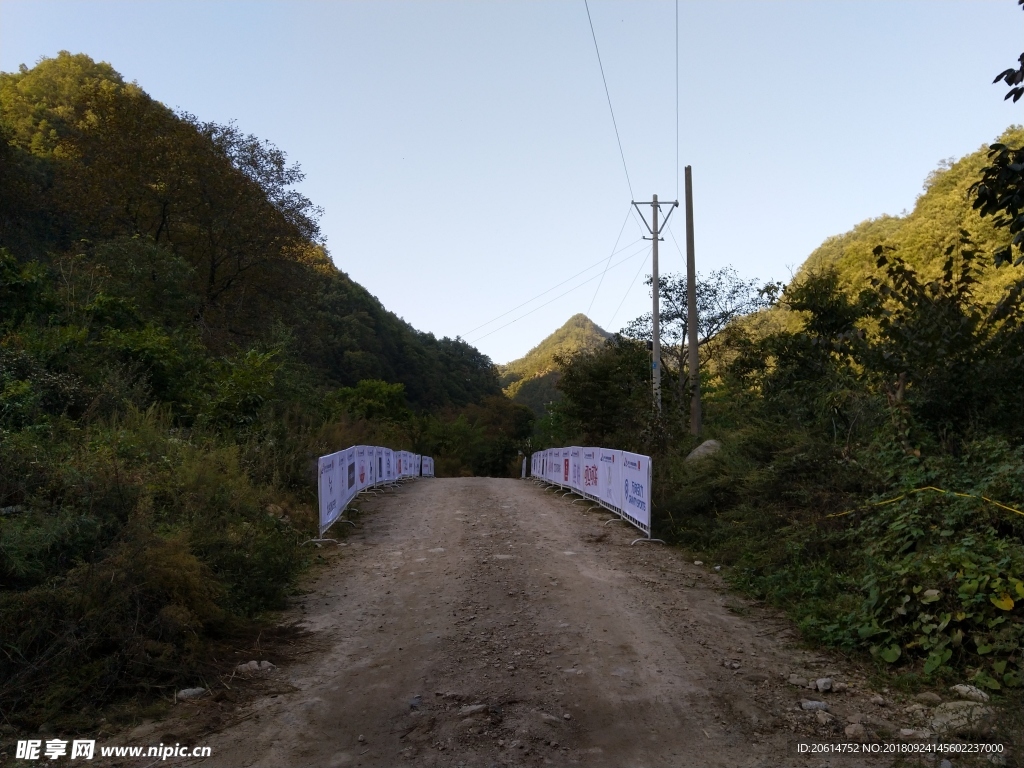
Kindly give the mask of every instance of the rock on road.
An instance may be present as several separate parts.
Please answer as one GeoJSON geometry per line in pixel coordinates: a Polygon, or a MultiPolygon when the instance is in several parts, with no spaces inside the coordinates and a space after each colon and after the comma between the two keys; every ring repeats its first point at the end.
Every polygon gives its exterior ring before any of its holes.
{"type": "Polygon", "coordinates": [[[688,561],[676,550],[646,543],[629,546],[637,531],[619,522],[604,526],[608,513],[592,511],[526,481],[482,478],[421,479],[362,505],[362,522],[341,547],[321,550],[328,559],[290,614],[321,640],[320,649],[276,671],[285,692],[246,703],[244,717],[205,739],[214,757],[194,763],[203,766],[482,766],[574,765],[597,766],[738,766],[821,765],[821,756],[798,756],[795,744],[827,724],[793,705],[800,697],[779,677],[803,662],[805,669],[827,660],[806,656],[789,642],[785,623],[728,595],[714,571],[688,561]]]}

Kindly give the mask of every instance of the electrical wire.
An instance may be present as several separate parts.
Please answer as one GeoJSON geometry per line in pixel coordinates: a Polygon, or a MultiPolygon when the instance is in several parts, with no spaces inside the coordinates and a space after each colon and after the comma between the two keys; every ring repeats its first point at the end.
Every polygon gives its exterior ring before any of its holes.
{"type": "MultiPolygon", "coordinates": [[[[547,306],[599,277],[596,275],[588,279],[539,306],[499,327],[485,334],[467,342],[474,345],[483,339],[513,324],[546,306],[547,306]]],[[[640,249],[618,261],[612,268],[619,266],[629,261],[646,250],[646,246],[640,249]]]]}
{"type": "MultiPolygon", "coordinates": [[[[602,285],[604,277],[607,271],[619,242],[630,217],[630,210],[628,210],[612,250],[606,262],[605,268],[586,313],[588,317],[602,285]]],[[[634,208],[630,203],[630,209],[634,208]]]]}
{"type": "Polygon", "coordinates": [[[679,253],[685,267],[686,259],[680,247],[672,229],[671,223],[667,228],[678,253],[679,253]]]}
{"type": "Polygon", "coordinates": [[[592,20],[589,8],[588,0],[584,0],[586,10],[601,74],[616,137],[631,199],[635,199],[625,159],[620,136],[618,131],[608,87],[592,20]]]}
{"type": "Polygon", "coordinates": [[[611,327],[615,317],[618,313],[632,289],[640,273],[647,262],[646,258],[641,264],[639,269],[633,279],[626,293],[615,311],[609,321],[608,326],[611,327]]]}
{"type": "MultiPolygon", "coordinates": [[[[464,339],[475,331],[487,326],[544,296],[554,290],[604,263],[606,259],[601,260],[589,266],[543,292],[482,324],[481,324],[459,337],[464,339]]],[[[610,254],[613,256],[628,249],[640,241],[641,237],[637,239],[610,254]]]]}
{"type": "Polygon", "coordinates": [[[679,101],[679,29],[678,0],[675,0],[675,74],[676,118],[676,163],[677,189],[676,200],[679,199],[679,101]]]}

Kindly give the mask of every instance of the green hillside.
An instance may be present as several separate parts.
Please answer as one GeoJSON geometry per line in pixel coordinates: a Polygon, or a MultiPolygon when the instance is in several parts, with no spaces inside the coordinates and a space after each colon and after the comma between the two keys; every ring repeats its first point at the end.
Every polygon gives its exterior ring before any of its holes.
{"type": "MultiPolygon", "coordinates": [[[[957,160],[945,160],[925,179],[923,192],[918,198],[911,213],[901,216],[884,215],[860,223],[847,233],[829,238],[808,257],[797,273],[797,282],[812,273],[835,267],[846,290],[858,291],[866,287],[868,279],[878,272],[872,250],[878,245],[895,246],[901,258],[926,278],[932,279],[938,276],[945,258],[945,250],[956,241],[961,230],[967,230],[981,254],[992,254],[1008,241],[1008,230],[995,228],[991,217],[983,219],[972,206],[973,199],[967,191],[978,180],[987,162],[988,144],[976,151],[957,160]]],[[[1018,268],[986,269],[980,280],[976,295],[988,303],[994,303],[1008,286],[1024,276],[1024,269],[1018,268]]],[[[1012,146],[1024,145],[1024,126],[1011,126],[995,141],[1012,146]]]]}
{"type": "Polygon", "coordinates": [[[561,395],[556,386],[560,374],[555,360],[556,356],[570,354],[580,351],[595,349],[612,336],[580,312],[572,317],[564,324],[521,358],[499,367],[500,383],[508,397],[531,408],[537,416],[543,416],[546,411],[546,404],[559,399],[561,395]]]}

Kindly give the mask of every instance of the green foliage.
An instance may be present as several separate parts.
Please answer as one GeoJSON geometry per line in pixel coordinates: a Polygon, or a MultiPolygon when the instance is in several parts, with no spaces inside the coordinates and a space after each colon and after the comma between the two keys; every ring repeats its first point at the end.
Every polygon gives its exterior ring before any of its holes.
{"type": "Polygon", "coordinates": [[[361,380],[355,387],[342,388],[332,394],[331,405],[355,418],[372,419],[382,419],[395,422],[405,421],[412,417],[406,402],[404,384],[389,384],[383,380],[361,380]]]}
{"type": "Polygon", "coordinates": [[[467,475],[507,477],[519,477],[519,460],[532,450],[530,440],[533,429],[534,417],[530,409],[501,396],[492,396],[442,418],[432,417],[422,419],[413,442],[419,452],[434,456],[437,474],[450,476],[467,475]]]}
{"type": "Polygon", "coordinates": [[[65,52],[0,79],[0,718],[32,728],[47,720],[81,731],[95,728],[103,707],[130,699],[147,700],[175,686],[199,683],[220,639],[281,607],[305,560],[298,543],[316,531],[315,486],[309,458],[356,443],[375,442],[427,452],[438,448],[452,473],[508,474],[530,434],[531,414],[502,396],[491,360],[461,340],[439,339],[411,328],[337,268],[322,245],[317,208],[294,188],[303,176],[279,149],[237,129],[169,110],[105,64],[65,52]]]}
{"type": "MultiPolygon", "coordinates": [[[[847,233],[829,238],[808,257],[796,274],[793,282],[801,282],[807,274],[836,270],[843,290],[856,297],[876,271],[873,249],[880,244],[897,248],[900,256],[926,283],[939,275],[946,260],[945,249],[957,243],[961,229],[970,232],[974,250],[984,259],[992,259],[1011,244],[1006,229],[995,225],[994,216],[984,216],[976,206],[972,188],[982,177],[990,163],[989,153],[994,146],[1024,146],[1024,127],[1011,125],[994,143],[956,160],[945,160],[926,179],[923,192],[910,212],[899,216],[883,216],[863,222],[847,233]]],[[[1024,268],[1010,266],[997,270],[986,270],[975,287],[975,296],[980,303],[991,306],[1024,275],[1024,268]]]]}
{"type": "Polygon", "coordinates": [[[983,216],[991,216],[995,227],[1007,229],[1012,237],[1010,243],[997,250],[994,255],[997,265],[1009,264],[1020,265],[1024,259],[1024,147],[1011,148],[1001,143],[994,143],[989,147],[988,158],[991,164],[983,170],[982,178],[971,186],[970,191],[974,196],[974,207],[983,216]],[[1015,248],[1020,255],[1016,258],[1012,255],[1015,248]]]}
{"type": "Polygon", "coordinates": [[[576,314],[523,357],[499,367],[501,383],[507,396],[517,402],[528,406],[539,419],[547,413],[549,403],[555,402],[561,398],[561,393],[557,387],[560,374],[558,359],[580,352],[598,348],[611,336],[582,314],[576,314]]]}
{"type": "Polygon", "coordinates": [[[1020,438],[1012,417],[1022,394],[1016,354],[1004,357],[999,337],[1016,336],[1016,318],[978,305],[973,293],[976,272],[969,240],[962,234],[937,279],[925,282],[903,261],[878,249],[879,273],[857,299],[848,298],[835,271],[809,275],[786,290],[784,302],[803,319],[799,330],[778,332],[740,346],[726,375],[729,407],[765,423],[724,433],[727,447],[721,455],[681,469],[663,502],[680,521],[675,533],[693,545],[712,550],[735,565],[734,582],[761,597],[789,606],[809,636],[852,649],[863,648],[887,664],[919,664],[926,675],[948,673],[952,667],[969,667],[975,680],[992,688],[1020,683],[1019,657],[1024,644],[1024,608],[1013,595],[1024,571],[1024,516],[983,501],[983,496],[1018,505],[1024,497],[1023,449],[1008,442],[1020,438]],[[932,487],[956,491],[958,495],[916,490],[932,487]]]}
{"type": "Polygon", "coordinates": [[[555,358],[564,372],[558,385],[565,398],[553,407],[555,417],[561,424],[562,434],[557,436],[569,444],[592,445],[613,445],[631,450],[635,449],[651,418],[653,405],[650,381],[650,355],[643,343],[617,335],[599,348],[555,358]]]}
{"type": "Polygon", "coordinates": [[[977,153],[934,173],[913,214],[867,222],[816,250],[774,308],[726,327],[720,335],[721,355],[703,371],[705,434],[724,443],[720,452],[695,462],[683,461],[695,441],[673,432],[674,419],[656,419],[644,397],[650,385],[646,349],[613,346],[566,361],[561,385],[566,396],[546,425],[560,440],[641,448],[655,457],[654,522],[660,536],[673,539],[722,564],[735,587],[788,610],[807,638],[874,657],[883,668],[929,680],[966,677],[1001,693],[1024,683],[1024,454],[1024,386],[1021,293],[1015,266],[996,270],[985,256],[1009,245],[1012,234],[971,210],[968,189],[983,174],[984,153],[977,153]]]}
{"type": "Polygon", "coordinates": [[[271,393],[280,364],[275,362],[275,352],[261,352],[251,349],[241,355],[223,360],[209,379],[209,396],[204,399],[197,420],[201,424],[238,429],[249,427],[256,423],[262,408],[271,393]]]}

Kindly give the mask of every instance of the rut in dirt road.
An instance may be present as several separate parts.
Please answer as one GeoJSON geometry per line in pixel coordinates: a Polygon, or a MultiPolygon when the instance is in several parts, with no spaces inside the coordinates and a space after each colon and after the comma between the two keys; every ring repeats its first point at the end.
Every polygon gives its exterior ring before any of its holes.
{"type": "Polygon", "coordinates": [[[621,524],[601,525],[606,518],[525,481],[472,478],[420,480],[364,506],[363,525],[334,553],[306,594],[298,617],[326,646],[307,661],[278,671],[285,692],[253,701],[241,721],[209,739],[214,754],[202,766],[455,766],[558,765],[615,766],[768,766],[801,764],[794,731],[824,725],[792,713],[794,697],[778,676],[800,657],[783,639],[786,625],[766,615],[740,615],[725,608],[728,598],[714,573],[688,563],[678,551],[646,544],[630,547],[636,531],[621,524]]]}

